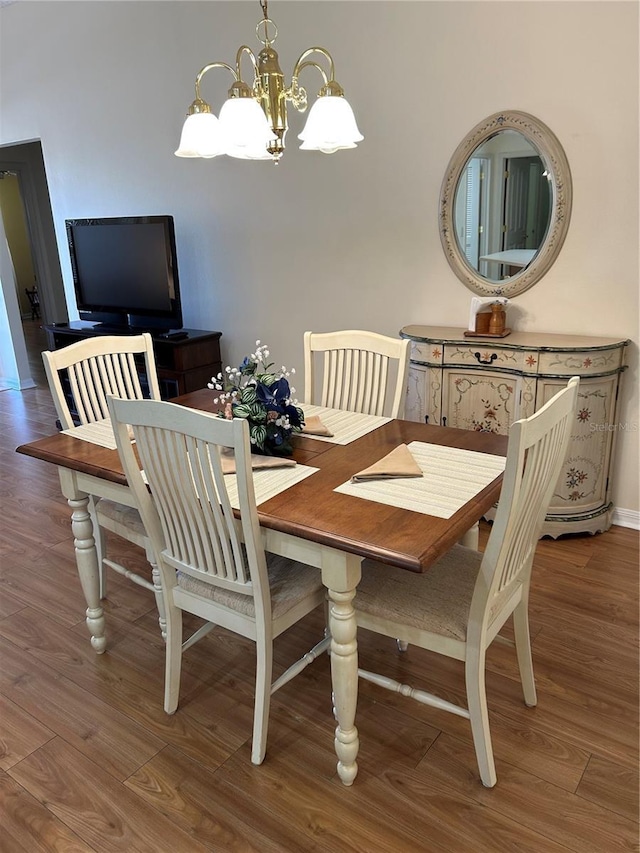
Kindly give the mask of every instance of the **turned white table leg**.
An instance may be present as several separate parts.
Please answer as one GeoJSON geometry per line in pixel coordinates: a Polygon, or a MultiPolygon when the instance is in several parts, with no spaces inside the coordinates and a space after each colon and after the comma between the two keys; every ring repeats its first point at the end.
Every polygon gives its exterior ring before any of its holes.
{"type": "Polygon", "coordinates": [[[348,786],[352,784],[357,774],[357,758],[359,742],[355,719],[358,683],[357,632],[355,613],[352,603],[361,574],[361,557],[331,550],[327,550],[322,557],[322,580],[328,590],[329,604],[329,625],[332,637],[331,650],[331,665],[334,708],[337,724],[334,743],[338,760],[337,771],[342,782],[348,786]]]}
{"type": "Polygon", "coordinates": [[[97,553],[95,544],[93,524],[88,508],[89,502],[89,495],[75,489],[69,472],[61,470],[60,475],[62,490],[72,511],[71,521],[78,573],[87,605],[86,614],[86,622],[91,638],[92,647],[99,655],[106,650],[105,621],[100,598],[100,582],[97,553]]]}

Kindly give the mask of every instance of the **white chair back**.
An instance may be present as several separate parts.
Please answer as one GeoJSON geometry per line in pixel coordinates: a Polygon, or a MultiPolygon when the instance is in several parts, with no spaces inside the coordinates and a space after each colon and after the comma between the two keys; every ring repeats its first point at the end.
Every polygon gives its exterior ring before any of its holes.
{"type": "Polygon", "coordinates": [[[408,375],[410,340],[398,339],[371,332],[355,330],[324,333],[304,332],[305,393],[304,403],[380,416],[403,417],[408,375]],[[322,374],[322,389],[319,398],[316,387],[317,377],[322,374]],[[315,363],[314,353],[321,353],[322,368],[315,363]]]}
{"type": "MultiPolygon", "coordinates": [[[[579,378],[575,377],[546,404],[529,418],[517,421],[510,427],[508,451],[502,490],[494,523],[484,554],[471,608],[470,621],[478,629],[488,625],[505,610],[504,604],[523,587],[526,594],[529,585],[532,564],[545,516],[566,452],[576,411],[579,378]]],[[[497,631],[504,619],[496,626],[497,631]]]]}
{"type": "Polygon", "coordinates": [[[42,352],[45,370],[62,429],[71,429],[75,424],[68,398],[70,392],[77,421],[81,424],[92,423],[109,417],[107,396],[115,396],[127,399],[143,399],[144,395],[159,400],[160,393],[153,351],[153,342],[149,332],[138,335],[110,335],[84,339],[58,350],[42,352]],[[135,357],[141,360],[148,388],[148,394],[143,390],[135,357]],[[66,372],[68,384],[67,393],[63,387],[61,372],[66,372]]]}
{"type": "MultiPolygon", "coordinates": [[[[194,578],[256,599],[256,613],[260,610],[268,620],[270,603],[264,551],[260,537],[251,467],[248,425],[245,419],[224,420],[214,415],[171,404],[152,401],[127,401],[111,398],[109,404],[117,442],[124,469],[153,548],[162,564],[194,578]],[[232,447],[235,456],[241,527],[237,524],[222,470],[220,449],[232,447]],[[127,424],[132,428],[140,464],[132,447],[127,424]]],[[[175,573],[166,577],[170,586],[175,586],[175,573]]]]}

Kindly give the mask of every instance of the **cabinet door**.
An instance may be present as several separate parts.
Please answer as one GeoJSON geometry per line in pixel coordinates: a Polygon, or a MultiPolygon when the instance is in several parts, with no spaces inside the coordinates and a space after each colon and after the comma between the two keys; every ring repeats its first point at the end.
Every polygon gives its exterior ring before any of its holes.
{"type": "Polygon", "coordinates": [[[511,423],[519,417],[520,386],[521,378],[487,371],[471,371],[445,368],[443,372],[442,425],[464,429],[501,434],[507,434],[511,423]]]}
{"type": "Polygon", "coordinates": [[[408,374],[407,394],[405,405],[405,419],[417,422],[424,422],[427,413],[426,404],[426,377],[427,367],[410,364],[408,374]]]}
{"type": "Polygon", "coordinates": [[[405,408],[405,416],[407,420],[439,425],[441,420],[441,405],[442,401],[441,386],[441,369],[410,363],[408,375],[408,384],[405,408]]]}
{"type": "MultiPolygon", "coordinates": [[[[616,398],[619,376],[613,376],[589,379],[581,378],[576,416],[568,450],[563,467],[555,488],[548,514],[572,515],[601,508],[606,501],[608,492],[608,474],[615,429],[616,398]]],[[[567,383],[561,380],[539,379],[536,409],[539,408],[567,383]]]]}

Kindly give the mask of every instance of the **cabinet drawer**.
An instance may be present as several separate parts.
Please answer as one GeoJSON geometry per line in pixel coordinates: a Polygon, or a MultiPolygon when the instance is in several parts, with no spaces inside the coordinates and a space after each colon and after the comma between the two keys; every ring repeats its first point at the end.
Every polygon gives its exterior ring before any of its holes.
{"type": "Polygon", "coordinates": [[[526,365],[527,370],[534,370],[537,363],[537,354],[534,350],[529,352],[518,349],[509,349],[493,346],[485,341],[468,344],[445,344],[444,349],[444,365],[507,369],[521,372],[526,365]]]}
{"type": "Polygon", "coordinates": [[[543,375],[571,376],[575,374],[584,377],[611,372],[621,367],[623,363],[624,349],[620,346],[613,348],[600,350],[592,349],[581,351],[549,351],[540,353],[540,368],[539,372],[543,375]]]}
{"type": "Polygon", "coordinates": [[[436,342],[412,342],[410,353],[410,360],[419,363],[432,365],[435,364],[439,365],[442,363],[443,345],[436,342]]]}

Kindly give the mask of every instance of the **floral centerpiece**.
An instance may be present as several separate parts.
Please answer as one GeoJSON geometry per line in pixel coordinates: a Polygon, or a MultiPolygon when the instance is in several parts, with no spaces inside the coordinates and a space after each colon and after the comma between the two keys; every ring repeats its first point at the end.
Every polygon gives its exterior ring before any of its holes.
{"type": "Polygon", "coordinates": [[[255,351],[244,359],[238,368],[226,366],[224,376],[221,372],[208,383],[208,388],[220,392],[213,402],[224,406],[219,416],[230,419],[234,417],[246,418],[248,422],[252,452],[268,455],[287,456],[292,454],[291,437],[296,432],[300,432],[304,424],[304,413],[292,396],[296,390],[289,385],[289,378],[296,370],[288,371],[283,365],[279,371],[273,371],[273,363],[268,362],[270,353],[267,345],[257,340],[255,351]]]}

